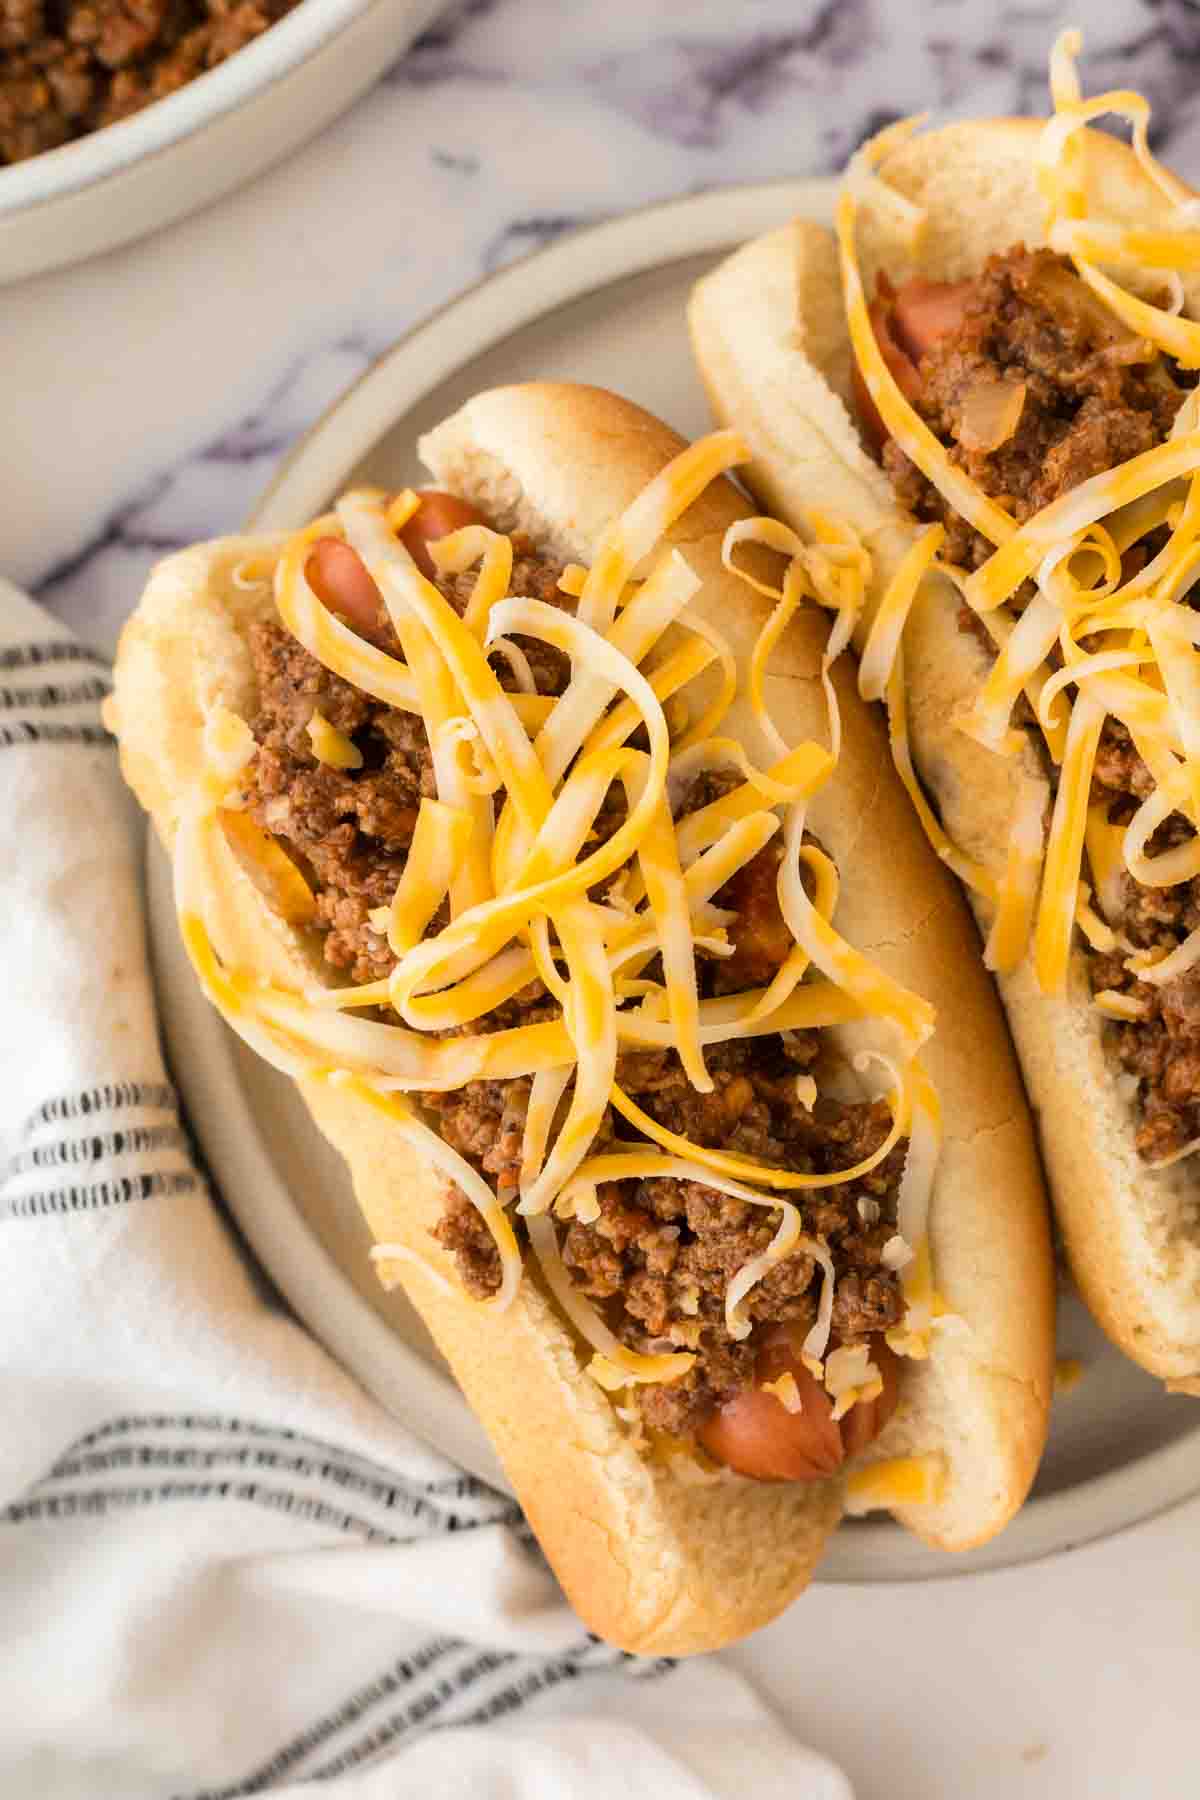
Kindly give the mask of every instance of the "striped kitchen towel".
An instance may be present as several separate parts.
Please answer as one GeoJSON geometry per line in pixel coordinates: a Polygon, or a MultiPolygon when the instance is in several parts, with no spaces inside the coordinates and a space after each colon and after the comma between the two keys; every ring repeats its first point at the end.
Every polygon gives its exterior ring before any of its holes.
{"type": "Polygon", "coordinates": [[[625,1657],[589,1637],[563,1602],[514,1505],[424,1447],[355,1384],[267,1293],[199,1172],[159,1048],[143,930],[138,823],[99,717],[108,682],[105,662],[0,579],[0,940],[5,1016],[0,1038],[0,1374],[0,1791],[7,1800],[218,1800],[323,1782],[328,1795],[680,1800],[741,1794],[848,1800],[851,1789],[833,1766],[789,1740],[733,1671],[710,1657],[677,1668],[625,1657]]]}

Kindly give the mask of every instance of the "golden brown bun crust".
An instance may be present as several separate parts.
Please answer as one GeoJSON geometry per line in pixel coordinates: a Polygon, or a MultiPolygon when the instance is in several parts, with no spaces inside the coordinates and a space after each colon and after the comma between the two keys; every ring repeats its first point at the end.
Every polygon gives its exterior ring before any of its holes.
{"type": "MultiPolygon", "coordinates": [[[[1133,1150],[1132,1114],[1120,1098],[1101,1044],[1101,1022],[1088,1002],[1085,958],[1075,953],[1066,1000],[1041,997],[1027,965],[1002,984],[1005,1003],[1040,1128],[1043,1152],[1074,1274],[1089,1306],[1114,1341],[1147,1369],[1177,1384],[1200,1371],[1200,1246],[1195,1229],[1200,1177],[1190,1163],[1159,1173],[1147,1170],[1133,1150]]],[[[786,519],[811,499],[823,468],[822,503],[849,516],[873,549],[878,594],[911,540],[912,526],[896,507],[888,479],[862,446],[850,405],[851,353],[842,313],[836,247],[824,229],[800,220],[744,247],[698,285],[689,311],[694,348],[717,418],[746,432],[755,458],[749,481],[764,502],[786,519]]],[[[893,220],[864,210],[859,239],[865,278],[871,286],[880,267],[898,282],[915,272],[932,279],[960,279],[1015,241],[1045,241],[1031,162],[1038,121],[1001,120],[956,125],[913,139],[884,164],[885,180],[929,211],[916,261],[893,220]]],[[[957,630],[958,598],[936,577],[924,584],[909,627],[908,678],[911,729],[916,759],[955,841],[995,871],[1002,868],[1018,775],[1041,767],[1033,745],[1014,762],[993,755],[954,728],[952,721],[977,695],[991,660],[972,634],[957,630]]],[[[1086,133],[1088,183],[1110,216],[1148,223],[1162,217],[1163,203],[1127,147],[1102,133],[1086,133]]],[[[1196,313],[1200,284],[1188,282],[1188,311],[1196,313]]]]}
{"type": "MultiPolygon", "coordinates": [[[[733,1477],[699,1487],[646,1464],[622,1434],[608,1399],[583,1372],[570,1335],[532,1278],[524,1281],[514,1309],[500,1320],[410,1271],[405,1284],[486,1426],[566,1591],[592,1629],[629,1649],[676,1654],[719,1646],[763,1624],[805,1585],[840,1506],[834,1486],[762,1486],[733,1477]]],[[[913,1522],[929,1536],[965,1543],[990,1534],[1021,1500],[1040,1453],[1050,1381],[1050,1268],[1028,1130],[990,996],[955,936],[968,930],[961,906],[897,802],[878,736],[850,716],[841,805],[817,826],[835,852],[891,837],[889,862],[912,872],[889,906],[864,894],[865,918],[897,940],[885,956],[912,981],[920,961],[957,969],[958,1005],[970,1008],[989,1080],[973,1085],[963,1166],[975,1176],[961,1196],[943,1179],[933,1231],[943,1289],[975,1329],[916,1371],[896,1429],[926,1448],[940,1443],[950,1460],[953,1503],[913,1522]],[[1002,1232],[994,1229],[995,1208],[980,1203],[984,1160],[989,1170],[1011,1164],[1016,1202],[1002,1232]],[[1029,1300],[1029,1318],[1011,1317],[1018,1287],[1029,1300]],[[935,1402],[947,1421],[924,1422],[935,1402]]],[[[421,446],[435,476],[580,558],[590,554],[599,531],[680,446],[673,433],[641,411],[596,390],[535,386],[482,396],[421,446]]],[[[273,610],[267,596],[239,591],[230,577],[239,560],[265,540],[229,540],[183,552],[160,566],[121,642],[113,713],[125,772],[169,844],[180,803],[200,771],[204,711],[218,700],[248,715],[256,702],[245,636],[253,618],[273,610]]],[[[345,1092],[314,1080],[301,1084],[318,1125],[349,1161],[359,1201],[377,1240],[405,1243],[453,1271],[427,1233],[441,1212],[441,1194],[379,1117],[345,1092]]],[[[214,934],[223,953],[291,984],[313,978],[312,949],[271,914],[231,860],[211,893],[214,934]]],[[[712,611],[754,635],[745,589],[718,572],[720,533],[746,507],[725,483],[693,508],[676,535],[700,573],[713,576],[712,611]]],[[[789,725],[797,736],[820,723],[814,673],[821,626],[793,639],[793,679],[774,682],[794,703],[789,725]]],[[[854,879],[846,868],[844,924],[853,935],[854,879]]]]}

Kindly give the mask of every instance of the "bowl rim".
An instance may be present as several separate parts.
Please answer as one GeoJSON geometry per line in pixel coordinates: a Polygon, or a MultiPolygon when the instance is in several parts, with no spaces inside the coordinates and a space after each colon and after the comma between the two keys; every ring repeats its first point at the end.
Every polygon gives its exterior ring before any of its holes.
{"type": "Polygon", "coordinates": [[[83,191],[185,140],[286,76],[382,0],[302,0],[292,11],[218,66],[199,75],[132,116],[0,170],[0,219],[83,191]]]}

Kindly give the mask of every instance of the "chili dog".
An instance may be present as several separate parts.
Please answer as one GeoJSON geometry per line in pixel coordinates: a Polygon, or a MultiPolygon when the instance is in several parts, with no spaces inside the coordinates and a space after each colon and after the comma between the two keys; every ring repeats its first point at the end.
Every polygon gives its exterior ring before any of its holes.
{"type": "Polygon", "coordinates": [[[997,1532],[1024,1498],[1043,1446],[1052,1376],[1052,1283],[1045,1217],[1030,1127],[994,1000],[969,950],[969,915],[911,819],[876,726],[831,656],[821,595],[844,641],[868,571],[831,517],[809,543],[783,554],[724,475],[745,453],[734,433],[686,446],[654,418],[602,390],[536,384],[480,395],[420,443],[436,490],[350,494],[304,531],[197,546],[160,565],[121,641],[111,713],[125,774],[173,852],[180,929],[202,985],[237,1032],[298,1083],[318,1125],[348,1161],[384,1280],[403,1282],[484,1424],[565,1590],[592,1629],[629,1649],[676,1654],[720,1646],[773,1617],[805,1584],[842,1509],[887,1505],[929,1544],[961,1549],[997,1532]]]}
{"type": "Polygon", "coordinates": [[[718,418],[744,431],[754,456],[747,482],[784,520],[802,517],[820,461],[822,501],[837,508],[873,549],[874,599],[858,634],[861,691],[888,704],[896,758],[937,851],[968,886],[1024,1069],[1067,1252],[1084,1299],[1116,1344],[1174,1389],[1200,1393],[1200,1243],[1195,1228],[1200,1112],[1200,1001],[1195,694],[1195,516],[1200,499],[1195,369],[1200,368],[1200,247],[1195,198],[1146,148],[1147,104],[1134,94],[1082,98],[1075,67],[1079,34],[1065,33],[1051,55],[1052,119],[964,123],[921,135],[910,121],[863,148],[843,185],[835,236],[801,221],[745,247],[696,288],[690,313],[694,347],[718,418]],[[1092,129],[1087,122],[1112,111],[1134,126],[1131,147],[1092,129]]]}

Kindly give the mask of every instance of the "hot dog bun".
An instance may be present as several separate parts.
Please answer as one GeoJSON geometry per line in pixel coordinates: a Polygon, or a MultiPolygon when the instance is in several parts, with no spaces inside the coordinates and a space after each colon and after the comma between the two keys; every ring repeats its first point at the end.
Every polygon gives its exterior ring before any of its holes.
{"type": "MultiPolygon", "coordinates": [[[[930,1361],[907,1366],[900,1410],[874,1453],[895,1455],[905,1446],[942,1452],[949,1473],[941,1503],[912,1511],[906,1521],[929,1542],[962,1548],[996,1532],[1024,1498],[1044,1441],[1052,1365],[1052,1285],[1043,1202],[1028,1119],[995,1001],[973,955],[963,903],[920,837],[889,767],[878,727],[843,681],[847,750],[812,822],[843,869],[840,929],[936,1002],[943,1023],[928,1060],[950,1124],[931,1225],[938,1288],[968,1329],[937,1334],[930,1361]]],[[[632,1651],[678,1654],[717,1647],[769,1620],[806,1584],[841,1508],[837,1483],[772,1487],[732,1476],[699,1486],[645,1460],[625,1436],[608,1398],[586,1374],[569,1330],[528,1271],[511,1311],[499,1317],[409,1271],[405,1284],[494,1442],[531,1522],[572,1601],[593,1631],[632,1651]]],[[[483,394],[423,440],[420,452],[440,485],[476,501],[501,528],[521,528],[562,555],[588,559],[604,526],[681,447],[673,432],[629,403],[596,389],[540,384],[483,394]]],[[[216,701],[252,717],[256,694],[245,634],[272,602],[235,585],[232,573],[249,551],[270,554],[279,540],[229,539],[183,552],[160,565],[120,643],[113,713],[125,774],[169,846],[184,797],[202,772],[202,719],[216,701]]],[[[428,1235],[442,1208],[439,1186],[360,1099],[316,1080],[301,1086],[318,1126],[347,1159],[362,1209],[377,1240],[405,1243],[454,1272],[428,1235]]],[[[230,858],[211,894],[213,935],[222,954],[293,986],[322,977],[319,953],[276,917],[230,858]]],[[[721,533],[748,508],[732,486],[721,482],[690,510],[672,535],[705,581],[701,604],[746,651],[758,627],[760,602],[719,566],[721,533]]],[[[817,671],[825,623],[801,616],[776,663],[774,706],[797,736],[825,725],[817,671]]],[[[755,736],[744,717],[732,722],[757,755],[755,736]]]]}
{"type": "MultiPolygon", "coordinates": [[[[1200,1240],[1195,1219],[1200,1179],[1194,1160],[1158,1172],[1147,1168],[1134,1148],[1132,1109],[1120,1096],[1101,1042],[1101,1019],[1090,1004],[1085,957],[1076,950],[1064,999],[1041,995],[1028,962],[1001,982],[1003,998],[1035,1113],[1057,1213],[1075,1278],[1091,1311],[1117,1345],[1174,1389],[1200,1392],[1200,1240]]],[[[882,470],[864,450],[849,389],[852,355],[845,325],[835,244],[824,228],[799,220],[742,248],[697,286],[689,309],[693,346],[717,418],[743,430],[755,459],[745,478],[765,505],[787,520],[815,494],[857,526],[872,550],[880,593],[913,537],[882,470]]],[[[1045,242],[1032,153],[1041,123],[1031,119],[958,124],[914,138],[889,158],[880,171],[887,183],[929,211],[916,256],[895,214],[864,206],[860,234],[864,278],[872,291],[878,269],[899,282],[914,274],[950,281],[976,273],[988,256],[1021,241],[1032,247],[1045,242]]],[[[977,695],[992,661],[974,635],[957,629],[958,597],[946,581],[925,581],[906,637],[910,721],[915,759],[952,838],[994,873],[1002,869],[1019,777],[1042,766],[1033,744],[1016,760],[998,757],[952,726],[977,695]]],[[[1127,147],[1091,129],[1083,134],[1088,185],[1107,217],[1153,225],[1164,217],[1164,201],[1127,147]]],[[[1185,278],[1186,311],[1200,316],[1200,278],[1185,278]]]]}

